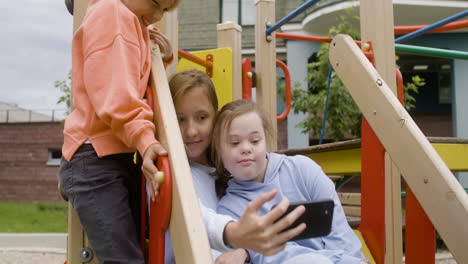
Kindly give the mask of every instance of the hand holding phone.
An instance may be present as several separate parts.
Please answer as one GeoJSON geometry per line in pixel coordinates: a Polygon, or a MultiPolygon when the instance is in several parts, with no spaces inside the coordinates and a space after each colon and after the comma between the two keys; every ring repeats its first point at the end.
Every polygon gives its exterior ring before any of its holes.
{"type": "Polygon", "coordinates": [[[305,211],[287,230],[295,227],[302,223],[305,223],[307,227],[304,231],[295,237],[290,240],[300,240],[328,235],[331,231],[332,219],[333,219],[334,203],[330,198],[326,200],[306,201],[305,202],[291,203],[285,213],[283,217],[288,214],[292,211],[297,207],[301,205],[305,206],[305,211]]]}

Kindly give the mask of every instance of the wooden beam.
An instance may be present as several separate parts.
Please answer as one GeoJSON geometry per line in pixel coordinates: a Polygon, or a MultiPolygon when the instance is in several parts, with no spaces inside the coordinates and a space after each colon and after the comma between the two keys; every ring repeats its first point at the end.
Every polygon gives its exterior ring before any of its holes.
{"type": "MultiPolygon", "coordinates": [[[[77,213],[74,209],[70,201],[68,203],[68,208],[67,247],[67,264],[80,264],[79,253],[81,249],[85,247],[89,247],[87,240],[86,235],[83,229],[77,213]]],[[[73,32],[75,33],[82,21],[85,15],[89,0],[75,0],[73,8],[73,32]]],[[[97,256],[92,261],[93,263],[97,263],[97,256]]],[[[71,100],[71,109],[73,109],[73,100],[71,100]]],[[[73,77],[72,80],[73,83],[73,77]]]]}
{"type": "Polygon", "coordinates": [[[177,263],[187,263],[202,264],[213,263],[209,244],[197,197],[193,185],[192,176],[179,127],[173,101],[170,92],[167,79],[166,74],[158,47],[154,47],[152,62],[152,72],[150,80],[153,92],[154,112],[154,119],[157,129],[157,138],[165,147],[168,151],[171,164],[171,170],[173,174],[173,195],[171,219],[170,226],[171,234],[171,238],[177,263]]]}
{"type": "Polygon", "coordinates": [[[361,193],[338,193],[339,198],[342,204],[351,205],[361,205],[361,193]]]}
{"type": "Polygon", "coordinates": [[[217,25],[218,39],[218,48],[231,48],[232,52],[232,100],[242,99],[242,85],[241,72],[242,48],[241,35],[242,29],[237,23],[232,22],[228,22],[217,25]]]}
{"type": "MultiPolygon", "coordinates": [[[[394,37],[393,5],[392,0],[382,0],[378,1],[372,0],[361,0],[360,4],[361,38],[363,42],[371,42],[372,51],[374,56],[374,66],[392,90],[393,94],[397,94],[396,80],[395,75],[395,60],[394,37]]],[[[393,263],[400,262],[402,258],[402,232],[396,230],[401,230],[401,202],[400,191],[396,191],[401,185],[400,174],[397,167],[393,163],[392,158],[388,156],[385,159],[384,165],[385,179],[384,183],[385,197],[385,263],[393,263]]],[[[367,136],[367,133],[362,134],[367,136]]],[[[385,157],[378,157],[383,159],[385,157]]]]}
{"type": "Polygon", "coordinates": [[[361,217],[361,208],[360,206],[356,206],[344,205],[342,206],[346,216],[359,217],[361,217]]]}
{"type": "Polygon", "coordinates": [[[166,73],[169,79],[177,72],[178,52],[178,9],[176,9],[166,13],[161,21],[157,22],[155,26],[167,37],[171,44],[174,58],[172,63],[166,68],[166,73]]]}
{"type": "Polygon", "coordinates": [[[266,27],[267,23],[273,24],[275,21],[275,0],[255,0],[256,13],[255,36],[255,61],[256,83],[256,102],[265,110],[272,125],[272,137],[267,147],[268,151],[276,151],[277,147],[277,128],[276,113],[277,109],[276,102],[277,98],[276,85],[276,41],[274,35],[271,36],[271,40],[267,42],[266,35],[266,27]]]}
{"type": "Polygon", "coordinates": [[[75,32],[81,24],[82,21],[85,15],[89,0],[74,0],[73,15],[73,32],[75,32]]]}
{"type": "Polygon", "coordinates": [[[402,219],[401,196],[401,188],[400,171],[388,153],[386,151],[385,156],[385,214],[386,246],[385,263],[396,263],[401,262],[402,258],[402,219]]]}
{"type": "MultiPolygon", "coordinates": [[[[335,148],[334,143],[330,144],[317,145],[298,149],[290,149],[277,152],[289,155],[304,155],[310,158],[320,165],[326,174],[335,174],[339,175],[348,174],[361,174],[361,155],[360,140],[353,140],[353,144],[341,144],[347,146],[343,148],[335,148]],[[354,142],[358,142],[358,144],[354,144],[354,142]]],[[[467,140],[451,138],[438,139],[434,138],[428,138],[434,148],[452,172],[459,172],[468,171],[468,144],[467,140]]],[[[347,143],[345,142],[338,142],[341,143],[347,143]]]]}
{"type": "Polygon", "coordinates": [[[460,264],[468,258],[468,252],[466,248],[468,241],[468,229],[465,224],[468,219],[468,198],[464,190],[407,112],[394,95],[386,83],[350,37],[343,35],[337,35],[333,40],[330,46],[330,61],[369,123],[402,173],[404,178],[416,196],[428,216],[446,243],[451,252],[460,264]]]}
{"type": "Polygon", "coordinates": [[[69,200],[68,205],[68,221],[67,234],[68,232],[67,239],[67,254],[66,259],[68,264],[80,264],[81,262],[79,258],[79,253],[82,248],[85,247],[85,237],[86,235],[83,229],[77,213],[73,208],[71,203],[69,200]]]}

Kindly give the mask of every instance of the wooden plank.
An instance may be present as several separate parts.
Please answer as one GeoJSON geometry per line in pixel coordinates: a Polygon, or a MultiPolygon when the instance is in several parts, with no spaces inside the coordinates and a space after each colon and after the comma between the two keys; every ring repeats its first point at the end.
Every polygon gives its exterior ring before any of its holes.
{"type": "Polygon", "coordinates": [[[343,209],[344,211],[346,216],[357,217],[361,217],[361,207],[359,206],[357,206],[343,205],[343,209]]]}
{"type": "Polygon", "coordinates": [[[191,172],[185,151],[178,123],[172,98],[170,92],[166,75],[158,47],[153,47],[155,50],[152,60],[152,72],[150,80],[153,92],[154,112],[154,120],[157,127],[157,137],[169,152],[169,156],[171,163],[171,170],[173,174],[173,196],[170,228],[171,232],[171,238],[177,263],[189,263],[202,264],[213,263],[209,244],[200,209],[193,185],[191,172]]]}
{"type": "MultiPolygon", "coordinates": [[[[99,264],[99,260],[94,251],[93,254],[92,252],[93,256],[93,257],[90,262],[86,263],[87,264],[99,264]]],[[[84,239],[84,247],[91,249],[92,249],[92,248],[87,236],[85,234],[84,239]]]]}
{"type": "Polygon", "coordinates": [[[169,65],[166,69],[166,73],[168,77],[168,79],[177,72],[178,52],[178,8],[164,14],[163,19],[155,24],[158,29],[167,37],[171,44],[173,55],[174,56],[173,63],[169,65]]]}
{"type": "MultiPolygon", "coordinates": [[[[77,264],[81,263],[79,257],[79,253],[82,248],[86,246],[85,241],[86,235],[83,229],[77,213],[73,208],[71,202],[68,202],[68,217],[67,256],[67,264],[77,264]]],[[[76,0],[72,3],[74,4],[73,11],[73,32],[76,32],[82,21],[85,15],[89,0],[76,0]]],[[[71,109],[73,109],[73,100],[71,100],[71,109]]],[[[73,77],[72,80],[73,83],[73,77]]]]}
{"type": "Polygon", "coordinates": [[[440,156],[441,156],[443,160],[450,170],[455,171],[468,171],[468,144],[452,144],[434,143],[432,145],[440,156]]]}
{"type": "MultiPolygon", "coordinates": [[[[392,0],[382,0],[378,1],[372,0],[360,0],[360,6],[361,38],[363,42],[372,42],[372,50],[374,57],[374,66],[386,82],[395,96],[397,92],[395,73],[395,62],[393,9],[393,5],[392,0]]],[[[385,183],[384,188],[385,192],[385,263],[394,263],[399,262],[402,258],[401,208],[401,202],[400,191],[396,192],[396,188],[401,186],[399,169],[393,164],[391,157],[386,157],[384,168],[385,174],[385,183]],[[400,221],[393,222],[396,219],[400,219],[400,221]],[[397,232],[393,232],[393,230],[401,230],[397,232]]]]}
{"type": "Polygon", "coordinates": [[[361,205],[361,193],[338,193],[339,198],[342,204],[351,205],[361,205]]]}
{"type": "Polygon", "coordinates": [[[339,35],[333,39],[330,48],[330,60],[338,74],[349,90],[353,98],[387,150],[400,169],[404,178],[414,193],[453,255],[461,263],[468,258],[466,247],[468,243],[468,230],[465,225],[468,218],[468,198],[464,190],[401,104],[393,94],[388,86],[349,36],[339,35]]]}
{"type": "Polygon", "coordinates": [[[85,245],[84,241],[85,233],[83,229],[78,216],[76,212],[73,208],[71,202],[68,202],[68,225],[67,230],[68,228],[67,245],[67,264],[77,264],[81,263],[79,256],[80,251],[85,245]]]}
{"type": "Polygon", "coordinates": [[[388,252],[386,252],[386,263],[394,263],[399,262],[402,258],[402,224],[401,191],[400,172],[387,152],[385,154],[385,181],[386,187],[385,208],[386,222],[385,226],[386,232],[386,248],[388,252]]]}
{"type": "Polygon", "coordinates": [[[304,155],[312,153],[327,152],[337,150],[350,149],[355,148],[359,148],[361,145],[361,139],[352,139],[354,140],[349,140],[337,142],[323,144],[311,146],[300,148],[294,148],[282,150],[279,150],[278,153],[286,154],[287,155],[297,155],[301,154],[304,155]]]}
{"type": "MultiPolygon", "coordinates": [[[[310,158],[316,162],[321,166],[323,171],[327,174],[335,174],[339,175],[350,174],[361,174],[361,149],[359,145],[354,145],[354,148],[340,149],[339,147],[336,151],[333,147],[329,150],[327,147],[321,148],[315,148],[319,146],[313,146],[305,148],[288,150],[286,151],[279,151],[279,153],[283,153],[287,155],[304,155],[310,158]]],[[[456,172],[468,171],[468,144],[433,143],[432,145],[437,152],[451,171],[456,172]]],[[[442,142],[450,142],[450,139],[446,139],[442,142]]]]}
{"type": "Polygon", "coordinates": [[[342,178],[344,177],[340,175],[327,175],[336,185],[336,181],[337,181],[342,178]]]}
{"type": "Polygon", "coordinates": [[[217,29],[218,35],[217,39],[218,43],[218,48],[231,48],[232,52],[232,91],[232,100],[242,99],[242,93],[241,64],[242,56],[241,51],[242,47],[241,36],[242,28],[237,24],[233,22],[228,22],[217,25],[217,29]]]}
{"type": "Polygon", "coordinates": [[[273,24],[275,21],[275,0],[255,0],[256,13],[255,36],[255,61],[256,83],[256,102],[265,110],[272,125],[272,136],[268,143],[267,148],[268,151],[277,151],[277,124],[276,119],[277,113],[276,99],[277,101],[276,82],[276,41],[273,35],[270,42],[266,40],[266,24],[269,23],[273,24]]]}
{"type": "Polygon", "coordinates": [[[75,32],[81,24],[82,21],[85,15],[89,0],[74,0],[73,17],[73,32],[75,32]]]}
{"type": "Polygon", "coordinates": [[[359,174],[361,171],[361,148],[351,149],[341,150],[330,152],[326,152],[314,153],[306,155],[313,160],[322,167],[322,170],[327,174],[342,174],[340,175],[349,174],[359,174]]]}

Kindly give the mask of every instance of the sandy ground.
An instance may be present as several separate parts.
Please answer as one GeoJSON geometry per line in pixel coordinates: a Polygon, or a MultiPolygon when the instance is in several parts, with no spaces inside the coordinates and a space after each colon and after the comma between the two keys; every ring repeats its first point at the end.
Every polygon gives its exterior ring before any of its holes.
{"type": "Polygon", "coordinates": [[[47,252],[39,250],[30,250],[22,249],[24,250],[17,249],[19,250],[9,249],[0,249],[0,263],[3,264],[62,264],[66,261],[66,256],[65,252],[47,252]]]}
{"type": "MultiPolygon", "coordinates": [[[[54,252],[45,252],[45,250],[41,251],[40,249],[36,250],[18,249],[0,249],[0,264],[63,264],[66,258],[65,252],[56,251],[54,252]]],[[[458,263],[454,260],[449,252],[438,252],[437,257],[436,264],[455,264],[458,263]]]]}

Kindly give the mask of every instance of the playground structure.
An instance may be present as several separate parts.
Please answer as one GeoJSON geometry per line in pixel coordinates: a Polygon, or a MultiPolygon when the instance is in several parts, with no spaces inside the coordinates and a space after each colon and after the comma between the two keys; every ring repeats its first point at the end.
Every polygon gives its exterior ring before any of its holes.
{"type": "MultiPolygon", "coordinates": [[[[361,224],[358,228],[376,263],[399,263],[402,258],[400,175],[404,177],[412,191],[407,191],[406,263],[434,263],[435,249],[435,227],[458,262],[463,263],[468,262],[468,253],[464,248],[468,241],[468,229],[463,227],[468,218],[468,197],[449,169],[460,171],[467,170],[466,156],[468,152],[467,145],[446,144],[435,148],[446,157],[444,162],[396,98],[395,53],[392,1],[361,0],[361,25],[362,43],[372,43],[362,47],[372,55],[374,66],[350,37],[338,36],[332,40],[321,38],[327,42],[331,42],[330,61],[335,70],[345,84],[367,120],[363,125],[361,147],[361,168],[356,160],[349,163],[354,169],[330,170],[326,165],[327,158],[313,157],[328,173],[341,174],[360,171],[362,180],[361,224]],[[462,156],[457,160],[451,153],[454,148],[462,156]]],[[[156,51],[153,61],[151,83],[158,140],[169,150],[170,169],[172,173],[172,209],[170,225],[176,259],[177,263],[212,263],[207,237],[194,191],[190,171],[184,149],[162,62],[156,51]]],[[[285,33],[272,33],[289,19],[283,19],[274,25],[275,2],[271,0],[256,0],[256,66],[255,73],[256,99],[270,115],[271,120],[276,120],[276,69],[275,38],[285,33]]],[[[223,94],[227,94],[220,103],[242,98],[241,88],[242,78],[249,80],[248,76],[241,74],[240,27],[233,23],[218,25],[218,47],[231,49],[213,55],[215,51],[201,51],[191,58],[201,65],[197,66],[212,75],[216,88],[223,86],[223,94]],[[218,61],[232,61],[231,65],[219,66],[218,61]],[[224,89],[225,84],[232,84],[231,88],[224,89]]],[[[76,258],[81,248],[89,246],[70,205],[68,252],[68,264],[83,263],[76,258]]],[[[177,13],[169,13],[159,27],[168,34],[173,43],[177,43],[176,33],[177,13]]],[[[82,19],[87,1],[75,1],[75,30],[82,19]]],[[[150,231],[150,263],[159,263],[152,243],[154,231],[150,231]]],[[[466,59],[466,53],[435,51],[442,56],[453,56],[458,59],[466,59]]],[[[310,0],[296,10],[291,16],[317,2],[310,0]]],[[[268,149],[276,152],[275,139],[268,149]]],[[[183,59],[177,68],[194,67],[185,65],[183,59]]],[[[169,76],[176,71],[174,66],[167,70],[169,76]]],[[[288,154],[298,153],[302,150],[289,150],[288,154]]],[[[178,54],[187,57],[191,56],[182,51],[178,54]]],[[[156,226],[150,219],[150,230],[156,226]]],[[[416,48],[420,53],[428,51],[416,48]]],[[[170,184],[167,180],[161,188],[170,184]]],[[[466,21],[456,23],[466,25],[466,21]]]]}

